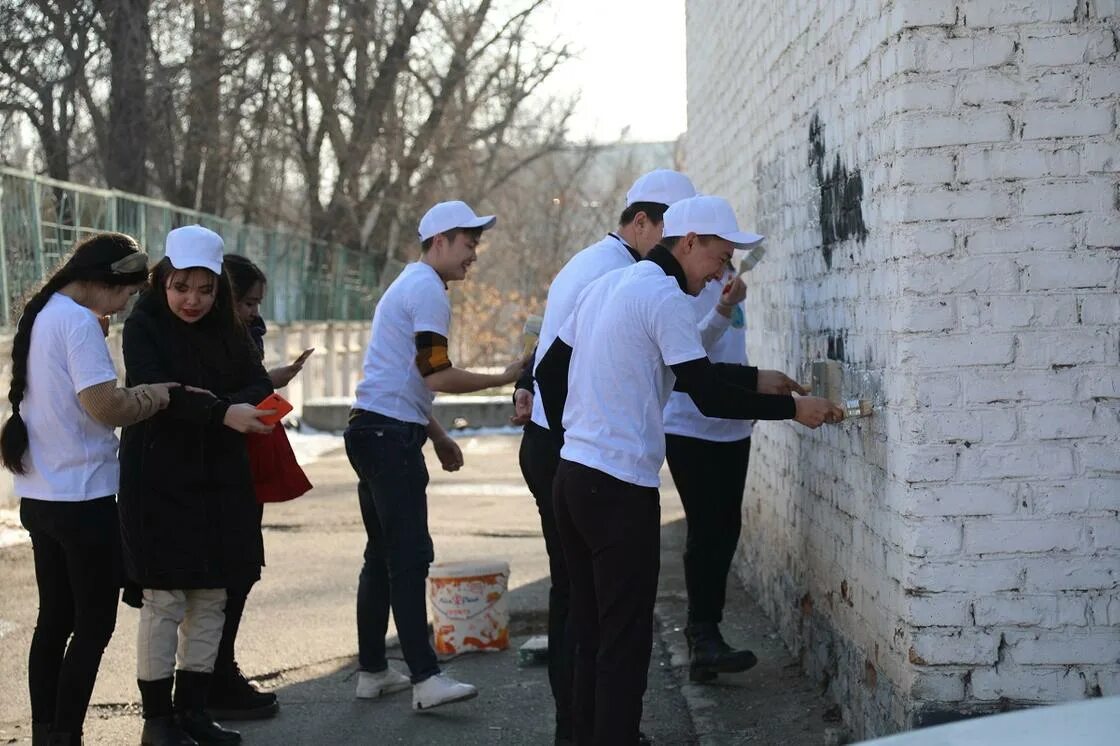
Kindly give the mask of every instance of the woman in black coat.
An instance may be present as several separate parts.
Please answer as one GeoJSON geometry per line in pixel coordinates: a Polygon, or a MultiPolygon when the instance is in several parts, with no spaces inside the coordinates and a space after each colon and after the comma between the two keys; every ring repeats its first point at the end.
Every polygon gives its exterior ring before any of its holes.
{"type": "Polygon", "coordinates": [[[248,334],[235,317],[230,284],[221,267],[223,243],[218,235],[198,225],[172,230],[166,241],[167,256],[153,271],[149,289],[138,302],[124,327],[123,346],[128,385],[175,379],[183,384],[160,415],[123,431],[120,450],[121,483],[119,496],[125,567],[131,580],[143,589],[138,648],[138,675],[145,720],[142,744],[235,743],[241,736],[221,728],[205,714],[206,696],[224,621],[225,588],[258,579],[264,557],[256,502],[243,432],[270,432],[257,418],[268,413],[253,407],[274,389],[248,334]]]}

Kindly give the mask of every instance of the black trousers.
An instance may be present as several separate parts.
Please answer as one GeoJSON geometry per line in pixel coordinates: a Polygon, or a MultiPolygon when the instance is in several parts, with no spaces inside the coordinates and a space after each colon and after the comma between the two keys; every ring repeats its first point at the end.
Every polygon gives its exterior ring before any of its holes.
{"type": "MultiPolygon", "coordinates": [[[[235,650],[236,640],[249,593],[256,581],[252,580],[227,589],[227,597],[225,609],[225,620],[214,669],[216,675],[232,675],[236,666],[236,655],[235,650]]],[[[263,505],[258,505],[258,531],[263,523],[263,505]]]]}
{"type": "Polygon", "coordinates": [[[558,527],[571,580],[571,609],[569,622],[574,649],[573,721],[575,742],[581,745],[616,746],[637,744],[653,639],[653,616],[659,570],[660,532],[659,490],[626,483],[599,471],[562,459],[557,471],[554,494],[558,527]]]}
{"type": "Polygon", "coordinates": [[[750,438],[729,442],[719,442],[674,435],[666,435],[667,462],[686,514],[687,536],[684,554],[684,567],[689,606],[688,623],[720,623],[725,602],[727,579],[740,536],[742,503],[750,451],[750,438]]]}
{"type": "Polygon", "coordinates": [[[434,554],[427,521],[427,488],[429,476],[421,449],[426,440],[425,427],[365,411],[352,417],[344,436],[347,455],[358,477],[359,504],[367,538],[357,594],[359,669],[375,673],[387,669],[385,637],[391,608],[402,651],[415,685],[441,671],[427,632],[426,580],[434,554]]]}
{"type": "Polygon", "coordinates": [[[120,529],[115,497],[109,496],[88,501],[61,502],[22,498],[20,505],[21,522],[31,536],[40,607],[29,653],[29,688],[33,722],[51,724],[53,731],[80,734],[105,647],[114,632],[122,575],[120,529]]]}
{"type": "Polygon", "coordinates": [[[540,518],[550,570],[548,625],[548,669],[550,685],[556,708],[556,735],[561,738],[572,738],[572,703],[573,671],[567,630],[570,605],[570,581],[556,520],[553,499],[553,484],[560,458],[561,441],[548,430],[530,422],[525,427],[519,454],[520,467],[526,483],[535,500],[540,518]]]}

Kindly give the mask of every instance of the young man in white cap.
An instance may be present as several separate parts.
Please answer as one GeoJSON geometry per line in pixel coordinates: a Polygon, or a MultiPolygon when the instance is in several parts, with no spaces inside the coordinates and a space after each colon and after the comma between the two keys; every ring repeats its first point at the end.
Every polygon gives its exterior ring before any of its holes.
{"type": "Polygon", "coordinates": [[[674,203],[664,215],[664,239],[640,262],[589,285],[536,369],[537,379],[551,430],[564,431],[564,444],[554,486],[556,516],[571,583],[570,635],[574,643],[575,669],[573,712],[575,744],[639,744],[639,726],[652,642],[653,611],[659,566],[659,471],[664,455],[663,408],[673,387],[690,395],[703,414],[741,419],[792,419],[811,427],[843,418],[842,410],[824,399],[790,396],[801,387],[780,372],[712,362],[708,358],[688,300],[710,280],[720,276],[734,248],[756,242],[759,237],[739,230],[733,211],[723,198],[700,196],[674,203]]]}
{"type": "MultiPolygon", "coordinates": [[[[751,650],[734,650],[724,641],[720,632],[728,576],[740,533],[742,504],[749,460],[753,425],[750,420],[706,417],[686,393],[673,391],[665,408],[666,460],[686,515],[687,534],[683,560],[688,603],[686,635],[689,652],[689,679],[694,682],[712,682],[718,674],[745,671],[758,662],[751,650]]],[[[711,362],[749,365],[746,344],[747,325],[743,305],[733,308],[731,326],[707,351],[711,362]]],[[[738,275],[730,263],[719,278],[709,281],[689,303],[698,319],[718,300],[725,285],[738,275]]]]}
{"type": "Polygon", "coordinates": [[[385,292],[376,306],[361,380],[345,437],[347,455],[359,479],[358,492],[367,541],[357,594],[357,612],[360,668],[356,696],[367,700],[412,686],[414,710],[426,709],[475,697],[478,689],[442,674],[428,637],[424,585],[434,553],[427,525],[427,472],[421,447],[430,438],[443,470],[454,471],[462,466],[462,452],[431,414],[434,392],[465,393],[513,382],[520,371],[521,361],[512,364],[501,374],[481,374],[453,367],[447,353],[451,313],[446,283],[463,280],[475,258],[482,232],[494,226],[495,216],[478,216],[463,202],[455,201],[436,204],[420,220],[421,259],[407,265],[385,292]],[[384,643],[391,607],[411,679],[388,667],[384,643]]]}
{"type": "MultiPolygon", "coordinates": [[[[662,237],[663,215],[671,204],[697,194],[693,185],[685,174],[666,169],[658,169],[639,177],[628,192],[617,230],[574,255],[556,276],[549,288],[539,339],[539,353],[547,350],[584,289],[604,274],[632,265],[652,249],[662,237]]],[[[572,671],[570,653],[564,641],[569,605],[568,578],[552,506],[552,484],[560,457],[562,436],[550,430],[540,398],[534,395],[532,378],[528,375],[520,378],[515,395],[515,404],[522,420],[531,407],[531,419],[526,423],[520,452],[520,463],[523,476],[537,504],[549,559],[551,580],[548,628],[548,660],[550,684],[556,705],[556,744],[568,743],[572,737],[571,716],[572,671]]],[[[714,316],[705,320],[705,327],[714,339],[726,326],[726,319],[714,316]]]]}

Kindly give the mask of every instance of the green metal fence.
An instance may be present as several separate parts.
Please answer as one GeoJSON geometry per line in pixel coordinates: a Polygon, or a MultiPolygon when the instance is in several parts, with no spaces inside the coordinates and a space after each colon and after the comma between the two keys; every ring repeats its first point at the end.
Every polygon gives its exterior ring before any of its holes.
{"type": "Polygon", "coordinates": [[[269,280],[262,311],[266,318],[282,322],[305,320],[352,320],[369,318],[379,290],[373,257],[340,245],[323,242],[304,235],[229,220],[141,196],[54,180],[0,166],[0,325],[14,325],[23,299],[78,241],[100,231],[118,231],[135,236],[154,261],[163,257],[165,236],[172,228],[197,223],[216,231],[223,237],[227,251],[246,255],[263,269],[269,280]]]}

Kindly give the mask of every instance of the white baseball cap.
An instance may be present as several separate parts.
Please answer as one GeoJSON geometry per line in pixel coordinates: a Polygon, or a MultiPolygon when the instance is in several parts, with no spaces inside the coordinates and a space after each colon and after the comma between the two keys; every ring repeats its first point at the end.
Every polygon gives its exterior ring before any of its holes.
{"type": "Polygon", "coordinates": [[[200,225],[189,225],[174,229],[168,233],[165,242],[165,254],[175,269],[205,268],[216,274],[221,275],[224,250],[224,241],[217,233],[200,225]]]}
{"type": "Polygon", "coordinates": [[[419,225],[419,237],[421,242],[425,241],[434,236],[455,229],[479,229],[486,230],[494,226],[496,222],[496,216],[492,215],[478,217],[474,212],[464,201],[449,201],[439,203],[430,208],[421,219],[419,225]]]}
{"type": "Polygon", "coordinates": [[[714,235],[729,241],[738,249],[748,248],[762,241],[764,236],[750,232],[740,230],[733,210],[727,200],[719,196],[700,195],[673,203],[664,214],[664,237],[681,237],[691,233],[702,235],[714,235]]]}
{"type": "Polygon", "coordinates": [[[648,202],[669,206],[681,200],[695,196],[697,192],[690,179],[682,173],[667,169],[657,169],[638,178],[627,193],[626,198],[626,207],[638,202],[648,202]]]}

